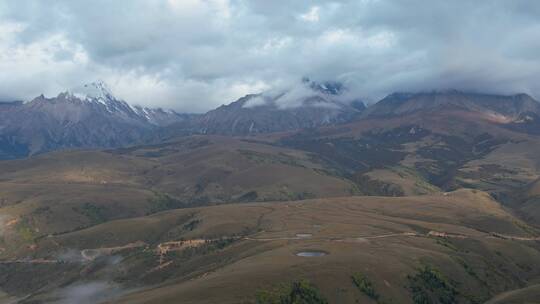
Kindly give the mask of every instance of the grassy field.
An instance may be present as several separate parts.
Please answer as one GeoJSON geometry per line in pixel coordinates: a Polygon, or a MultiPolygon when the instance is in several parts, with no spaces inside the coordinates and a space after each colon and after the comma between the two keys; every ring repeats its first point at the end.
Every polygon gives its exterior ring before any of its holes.
{"type": "Polygon", "coordinates": [[[227,205],[166,211],[138,218],[114,220],[85,229],[41,239],[28,255],[35,261],[64,259],[62,263],[30,265],[24,263],[0,265],[3,274],[1,283],[8,293],[23,297],[32,293],[27,302],[53,298],[72,282],[105,282],[121,286],[122,292],[111,294],[111,303],[254,303],[257,291],[270,290],[306,279],[331,303],[350,303],[375,301],[359,289],[351,278],[359,272],[369,281],[382,303],[414,303],[414,295],[431,297],[450,292],[456,303],[481,303],[500,293],[525,286],[540,275],[539,270],[532,266],[540,261],[540,252],[535,240],[536,230],[509,214],[482,191],[462,190],[453,193],[400,198],[368,197],[349,197],[288,202],[227,205]],[[198,245],[160,256],[156,250],[164,242],[183,240],[208,240],[198,245]],[[85,249],[128,248],[116,250],[101,250],[109,253],[90,261],[80,261],[80,252],[85,249]],[[57,277],[37,277],[31,282],[22,283],[30,269],[36,273],[40,268],[50,273],[63,273],[57,277]],[[300,257],[297,252],[322,252],[327,255],[316,257],[300,257]],[[431,284],[446,286],[431,293],[431,284]],[[125,246],[136,242],[145,243],[142,247],[125,246]],[[66,258],[68,248],[72,259],[66,258]]]}
{"type": "Polygon", "coordinates": [[[486,303],[487,304],[530,304],[537,303],[540,298],[540,285],[536,284],[527,287],[507,292],[504,293],[495,297],[486,303]]]}
{"type": "Polygon", "coordinates": [[[236,202],[256,201],[295,200],[309,198],[354,195],[356,187],[351,181],[329,174],[305,152],[220,137],[199,137],[195,136],[164,144],[105,151],[79,151],[57,152],[22,160],[0,162],[0,214],[7,221],[15,221],[16,225],[8,226],[2,242],[10,242],[10,247],[0,245],[0,257],[30,245],[36,240],[45,236],[73,231],[119,218],[131,218],[171,209],[236,202]]]}

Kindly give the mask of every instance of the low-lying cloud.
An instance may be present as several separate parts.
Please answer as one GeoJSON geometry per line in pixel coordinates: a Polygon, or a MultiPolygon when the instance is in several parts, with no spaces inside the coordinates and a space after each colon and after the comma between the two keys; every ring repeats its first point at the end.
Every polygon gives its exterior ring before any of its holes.
{"type": "MultiPolygon", "coordinates": [[[[119,265],[123,259],[121,255],[103,255],[95,257],[100,260],[100,264],[105,265],[99,280],[93,280],[89,281],[81,280],[75,282],[68,286],[56,289],[51,292],[51,297],[55,299],[52,303],[59,304],[69,304],[74,303],[83,304],[100,303],[112,300],[123,295],[136,290],[132,288],[127,288],[115,282],[111,279],[118,270],[115,266],[119,265]]],[[[65,263],[79,263],[83,264],[93,262],[87,260],[82,256],[81,251],[76,249],[67,248],[56,254],[54,258],[65,263]]]]}
{"type": "Polygon", "coordinates": [[[114,93],[134,104],[168,107],[187,112],[201,112],[228,102],[249,93],[258,93],[293,83],[306,76],[318,81],[331,80],[344,82],[354,96],[375,100],[394,91],[438,90],[452,88],[493,93],[510,93],[523,92],[540,97],[540,85],[536,78],[540,70],[540,55],[537,51],[540,44],[540,1],[429,1],[369,0],[313,1],[169,0],[147,1],[81,1],[65,0],[50,2],[26,0],[9,0],[0,2],[0,80],[0,100],[29,99],[42,93],[50,96],[84,82],[103,79],[111,86],[114,93]]]}
{"type": "Polygon", "coordinates": [[[79,282],[58,290],[54,293],[54,297],[58,299],[54,304],[71,304],[75,303],[80,304],[90,304],[101,303],[118,297],[129,292],[129,290],[123,288],[119,285],[115,283],[102,281],[94,281],[92,282],[79,282]]]}

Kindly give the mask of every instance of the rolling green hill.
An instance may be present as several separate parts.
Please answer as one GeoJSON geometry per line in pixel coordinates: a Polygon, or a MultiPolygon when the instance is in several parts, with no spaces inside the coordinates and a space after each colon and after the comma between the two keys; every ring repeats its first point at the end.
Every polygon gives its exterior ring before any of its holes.
{"type": "Polygon", "coordinates": [[[453,193],[398,198],[368,197],[332,198],[290,202],[227,205],[173,210],[142,217],[110,221],[90,228],[41,239],[31,251],[26,261],[0,264],[0,281],[5,292],[25,299],[20,303],[33,303],[65,296],[69,290],[66,286],[75,281],[82,286],[99,283],[103,292],[115,303],[205,303],[254,303],[258,292],[271,290],[298,280],[308,280],[331,302],[346,303],[369,301],[369,297],[353,283],[351,278],[359,273],[368,279],[382,302],[415,303],[415,298],[446,295],[456,303],[479,303],[507,290],[521,288],[538,278],[538,269],[532,266],[540,261],[540,252],[536,242],[537,231],[507,212],[484,192],[469,190],[461,190],[453,193]],[[304,257],[296,255],[303,252],[322,252],[324,256],[304,257]],[[35,273],[33,280],[28,280],[28,273],[35,273]]]}
{"type": "Polygon", "coordinates": [[[8,221],[14,221],[17,232],[5,237],[11,244],[4,253],[31,244],[36,239],[49,235],[75,230],[116,219],[134,217],[170,209],[235,202],[281,200],[294,200],[317,197],[345,196],[355,193],[357,187],[350,181],[327,173],[316,159],[305,152],[221,137],[190,137],[164,144],[98,152],[88,151],[57,152],[23,160],[0,162],[0,214],[8,221]]]}

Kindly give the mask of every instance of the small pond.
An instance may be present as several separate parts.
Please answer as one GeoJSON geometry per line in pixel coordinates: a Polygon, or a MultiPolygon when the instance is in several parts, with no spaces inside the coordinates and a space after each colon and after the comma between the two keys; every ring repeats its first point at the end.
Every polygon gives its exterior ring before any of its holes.
{"type": "Polygon", "coordinates": [[[304,257],[317,257],[324,256],[328,254],[327,252],[321,251],[311,250],[313,251],[303,251],[296,253],[297,256],[304,257]]]}

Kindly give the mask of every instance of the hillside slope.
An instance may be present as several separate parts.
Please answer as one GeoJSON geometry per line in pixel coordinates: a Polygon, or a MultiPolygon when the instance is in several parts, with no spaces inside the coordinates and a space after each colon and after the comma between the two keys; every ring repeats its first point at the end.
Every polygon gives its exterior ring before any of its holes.
{"type": "Polygon", "coordinates": [[[535,132],[529,132],[528,126],[534,125],[534,118],[540,107],[539,103],[526,95],[504,96],[473,94],[452,91],[439,93],[393,94],[367,109],[359,120],[340,126],[332,126],[282,135],[278,140],[282,145],[315,153],[362,187],[372,188],[373,194],[386,195],[396,195],[430,193],[438,189],[451,190],[463,187],[476,188],[491,192],[503,201],[512,193],[538,178],[540,140],[535,132]],[[530,117],[523,121],[523,116],[530,117]]]}
{"type": "Polygon", "coordinates": [[[20,303],[55,299],[74,300],[72,290],[77,287],[93,287],[86,297],[99,297],[112,303],[177,303],[180,298],[183,303],[254,303],[258,290],[269,290],[296,280],[309,279],[330,302],[351,303],[370,299],[354,285],[351,276],[361,274],[367,278],[382,301],[413,303],[413,297],[446,295],[456,303],[479,303],[507,290],[519,288],[540,275],[537,268],[528,266],[540,262],[540,251],[533,240],[537,239],[536,231],[508,213],[486,194],[478,191],[463,190],[448,194],[402,198],[356,197],[310,200],[297,202],[230,205],[168,211],[144,217],[113,221],[86,229],[42,239],[28,253],[26,262],[0,264],[1,270],[0,282],[3,290],[16,297],[29,296],[20,303]],[[305,257],[296,255],[302,252],[323,252],[325,256],[305,257]],[[436,282],[422,279],[423,275],[436,276],[436,282]],[[35,274],[46,273],[59,275],[44,277],[35,274]],[[35,279],[24,284],[31,272],[35,279]]]}
{"type": "Polygon", "coordinates": [[[235,202],[281,200],[291,200],[320,197],[346,196],[358,191],[351,181],[327,173],[317,159],[300,151],[223,137],[193,136],[164,144],[103,151],[79,151],[50,153],[28,159],[0,162],[0,214],[8,220],[16,220],[19,233],[11,239],[13,249],[23,246],[42,236],[78,229],[114,219],[137,216],[174,208],[235,202]]]}

